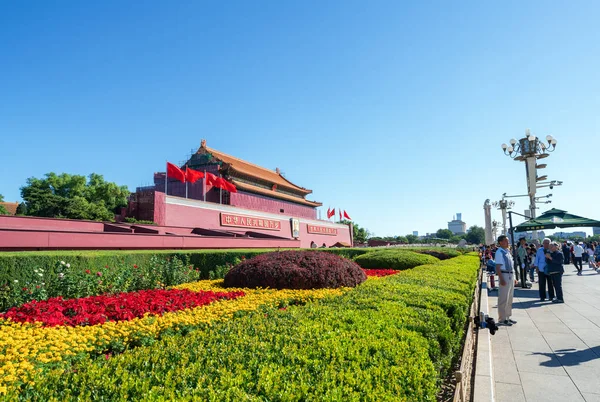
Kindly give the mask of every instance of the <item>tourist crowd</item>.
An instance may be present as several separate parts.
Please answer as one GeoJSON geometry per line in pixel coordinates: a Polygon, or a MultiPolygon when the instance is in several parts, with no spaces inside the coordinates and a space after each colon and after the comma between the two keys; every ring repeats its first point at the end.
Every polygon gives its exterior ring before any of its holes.
{"type": "Polygon", "coordinates": [[[544,239],[541,245],[537,246],[534,242],[528,244],[525,238],[520,239],[513,259],[507,236],[502,235],[498,239],[498,244],[487,246],[483,244],[480,248],[480,254],[483,266],[487,267],[488,273],[497,275],[499,284],[498,303],[498,312],[499,324],[509,326],[517,323],[511,319],[514,286],[519,283],[523,270],[531,283],[539,282],[539,301],[549,300],[555,303],[564,303],[564,297],[562,287],[562,277],[564,273],[564,265],[572,263],[576,268],[578,277],[582,275],[584,262],[590,268],[600,274],[600,248],[597,242],[575,243],[564,241],[563,243],[553,242],[548,238],[544,239]]]}

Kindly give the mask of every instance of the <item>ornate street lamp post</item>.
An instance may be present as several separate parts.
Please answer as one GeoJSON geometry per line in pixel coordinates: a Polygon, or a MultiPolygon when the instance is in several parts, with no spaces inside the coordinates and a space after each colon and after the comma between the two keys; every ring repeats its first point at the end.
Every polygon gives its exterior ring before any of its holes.
{"type": "MultiPolygon", "coordinates": [[[[530,216],[532,219],[536,217],[535,211],[536,207],[535,196],[538,183],[547,179],[547,176],[537,177],[537,169],[545,168],[547,164],[536,164],[537,160],[548,157],[550,152],[556,150],[557,140],[550,135],[546,136],[546,142],[542,141],[527,129],[524,137],[518,141],[514,139],[510,139],[510,145],[502,144],[502,148],[505,154],[515,160],[525,162],[527,183],[528,187],[528,195],[530,199],[530,216]]],[[[537,231],[533,231],[533,238],[537,240],[537,231]]]]}
{"type": "MultiPolygon", "coordinates": [[[[507,210],[513,207],[515,203],[513,202],[515,201],[510,201],[503,198],[499,201],[496,201],[492,203],[493,206],[501,210],[502,218],[502,233],[503,235],[507,235],[507,210]]],[[[512,233],[511,236],[512,238],[512,233]]]]}

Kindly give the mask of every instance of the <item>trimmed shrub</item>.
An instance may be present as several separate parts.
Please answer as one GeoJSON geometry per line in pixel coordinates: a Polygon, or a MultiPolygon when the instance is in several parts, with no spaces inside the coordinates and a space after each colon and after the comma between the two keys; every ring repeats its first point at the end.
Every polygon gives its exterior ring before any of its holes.
{"type": "Polygon", "coordinates": [[[401,272],[396,275],[367,282],[340,296],[282,310],[271,308],[247,314],[194,331],[185,336],[167,336],[151,346],[140,347],[123,354],[94,360],[87,358],[75,367],[51,370],[34,378],[34,382],[22,386],[20,399],[65,400],[279,400],[309,401],[316,400],[434,401],[440,385],[458,356],[479,266],[478,256],[462,256],[454,259],[401,272]],[[422,291],[423,301],[413,293],[419,286],[422,291]]]}
{"type": "Polygon", "coordinates": [[[403,270],[413,268],[420,265],[429,264],[439,261],[438,259],[432,256],[411,251],[396,249],[391,250],[387,249],[371,252],[357,257],[353,260],[363,268],[372,269],[388,269],[403,270]]]}
{"type": "Polygon", "coordinates": [[[427,250],[413,250],[418,253],[429,255],[435,257],[440,260],[444,260],[456,257],[460,255],[461,255],[461,253],[453,249],[443,249],[443,251],[426,249],[427,250]]]}
{"type": "Polygon", "coordinates": [[[367,277],[356,263],[333,254],[310,251],[288,251],[268,253],[243,261],[234,267],[225,275],[224,282],[225,287],[229,287],[289,289],[313,289],[326,288],[353,287],[365,281],[367,277]]]}

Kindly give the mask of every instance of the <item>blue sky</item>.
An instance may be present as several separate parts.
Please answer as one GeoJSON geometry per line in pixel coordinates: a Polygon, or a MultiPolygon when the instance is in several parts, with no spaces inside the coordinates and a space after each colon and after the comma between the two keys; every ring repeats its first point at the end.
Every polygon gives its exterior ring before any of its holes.
{"type": "MultiPolygon", "coordinates": [[[[164,170],[164,161],[182,161],[205,138],[211,147],[269,168],[280,167],[291,181],[313,190],[312,199],[347,210],[356,222],[379,235],[431,232],[444,227],[460,211],[468,225],[483,225],[483,201],[500,199],[502,193],[525,194],[525,166],[503,155],[499,144],[522,136],[527,127],[541,137],[551,134],[559,140],[557,149],[548,160],[544,174],[565,184],[553,190],[552,206],[600,220],[597,173],[600,157],[600,39],[598,2],[436,2],[360,1],[166,2],[57,2],[4,2],[0,7],[0,191],[7,201],[20,200],[19,189],[28,178],[52,171],[78,174],[101,173],[108,180],[134,187],[151,183],[153,171],[164,170]]],[[[522,213],[529,203],[518,197],[515,210],[522,213]]]]}

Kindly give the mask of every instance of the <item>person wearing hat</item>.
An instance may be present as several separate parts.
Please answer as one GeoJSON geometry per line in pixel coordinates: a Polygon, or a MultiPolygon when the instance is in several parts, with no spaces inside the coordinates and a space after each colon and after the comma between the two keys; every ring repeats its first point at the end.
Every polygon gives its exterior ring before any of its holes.
{"type": "Polygon", "coordinates": [[[584,250],[582,246],[583,242],[578,242],[580,243],[576,245],[575,244],[573,254],[574,252],[574,262],[573,262],[578,271],[577,275],[582,277],[582,272],[583,266],[582,262],[583,258],[583,254],[584,250]]]}

